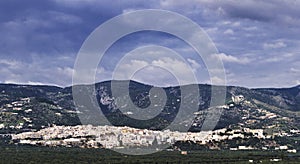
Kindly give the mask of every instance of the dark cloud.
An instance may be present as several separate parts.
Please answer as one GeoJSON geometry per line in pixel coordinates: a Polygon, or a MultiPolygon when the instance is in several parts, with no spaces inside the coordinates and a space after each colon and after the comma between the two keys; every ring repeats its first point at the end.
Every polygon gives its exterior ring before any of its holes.
{"type": "MultiPolygon", "coordinates": [[[[223,55],[225,67],[228,74],[228,82],[232,85],[239,85],[252,87],[296,85],[300,80],[296,70],[300,70],[299,66],[300,38],[299,34],[300,24],[300,1],[286,0],[262,1],[255,0],[235,1],[202,0],[180,1],[165,0],[157,1],[124,1],[118,0],[114,1],[108,0],[101,1],[95,0],[84,1],[74,0],[29,0],[25,1],[11,0],[9,1],[0,1],[0,69],[0,82],[11,81],[22,83],[34,82],[51,83],[62,85],[70,85],[71,81],[70,73],[72,69],[77,52],[88,35],[99,25],[109,19],[119,14],[132,10],[154,8],[174,11],[188,17],[204,28],[215,43],[219,50],[223,55]],[[228,62],[237,60],[246,61],[241,64],[237,62],[228,62]],[[47,76],[53,70],[53,76],[47,76]],[[271,68],[275,66],[276,70],[271,68]]],[[[194,54],[190,51],[185,50],[186,46],[171,36],[155,33],[145,33],[125,38],[111,51],[107,55],[103,66],[108,74],[112,64],[121,57],[122,53],[146,44],[160,44],[187,54],[190,59],[194,54]]]]}

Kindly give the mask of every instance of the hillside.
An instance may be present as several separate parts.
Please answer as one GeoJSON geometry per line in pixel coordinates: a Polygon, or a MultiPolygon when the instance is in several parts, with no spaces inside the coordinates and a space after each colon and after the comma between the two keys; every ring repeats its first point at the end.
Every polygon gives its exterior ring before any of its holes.
{"type": "MultiPolygon", "coordinates": [[[[78,125],[80,122],[73,102],[72,91],[72,87],[62,88],[51,86],[37,86],[6,84],[0,84],[0,117],[1,133],[26,131],[54,125],[78,125]]],[[[222,115],[215,129],[243,124],[247,127],[252,127],[261,128],[278,124],[282,126],[281,128],[299,128],[300,94],[300,87],[274,89],[270,88],[264,89],[250,89],[231,86],[227,88],[226,104],[223,106],[222,115]],[[243,99],[235,100],[239,95],[243,99]]],[[[166,104],[163,108],[162,112],[155,117],[146,121],[133,119],[129,116],[133,112],[122,113],[116,106],[114,100],[111,96],[110,81],[95,84],[96,95],[94,94],[103,113],[113,125],[122,126],[129,126],[139,128],[158,129],[162,129],[169,125],[176,116],[180,105],[180,87],[171,87],[163,88],[167,96],[166,104]]],[[[211,85],[199,85],[199,91],[200,96],[198,113],[193,114],[195,117],[193,126],[190,130],[195,131],[199,131],[210,102],[211,90],[211,85]]],[[[140,107],[142,110],[150,105],[149,91],[153,86],[143,84],[131,81],[129,92],[130,98],[136,106],[140,107]]],[[[191,91],[191,97],[195,93],[195,91],[191,91]]],[[[95,86],[85,86],[89,88],[95,86]]],[[[185,88],[190,86],[181,86],[185,88]]],[[[123,99],[129,99],[127,96],[123,99]]],[[[92,94],[87,96],[93,96],[92,94]]]]}

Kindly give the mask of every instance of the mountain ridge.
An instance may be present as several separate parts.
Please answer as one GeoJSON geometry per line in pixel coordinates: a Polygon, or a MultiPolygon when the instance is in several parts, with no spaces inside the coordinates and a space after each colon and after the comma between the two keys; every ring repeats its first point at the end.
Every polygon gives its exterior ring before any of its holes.
{"type": "Polygon", "coordinates": [[[68,88],[75,86],[82,85],[93,85],[101,83],[105,83],[113,81],[121,81],[126,82],[128,81],[137,83],[150,86],[164,88],[174,87],[190,85],[202,85],[217,86],[230,87],[234,87],[245,88],[253,90],[268,89],[286,89],[299,88],[300,90],[300,84],[298,85],[286,87],[250,87],[235,85],[218,85],[202,83],[194,84],[175,85],[165,86],[159,86],[145,83],[134,80],[106,80],[104,81],[100,81],[93,84],[77,84],[65,86],[54,85],[48,84],[31,84],[13,83],[0,83],[0,85],[5,85],[10,86],[8,85],[15,86],[24,86],[47,87],[55,87],[63,89],[68,88]]]}
{"type": "MultiPolygon", "coordinates": [[[[31,85],[5,84],[0,84],[0,124],[4,124],[4,129],[16,132],[22,131],[25,128],[15,129],[20,124],[27,129],[37,129],[54,124],[59,125],[74,125],[81,124],[81,121],[77,114],[83,111],[78,110],[73,101],[72,88],[78,86],[90,88],[95,88],[95,93],[87,93],[87,97],[94,97],[97,102],[94,103],[95,113],[100,108],[113,125],[120,126],[131,126],[137,128],[162,129],[171,123],[175,118],[180,106],[179,99],[192,102],[193,96],[198,91],[190,90],[190,94],[185,97],[181,97],[180,87],[187,88],[192,85],[198,85],[200,98],[197,111],[203,114],[190,115],[195,118],[191,131],[200,131],[205,117],[210,106],[212,85],[206,84],[195,84],[180,86],[162,87],[168,98],[165,106],[161,108],[161,113],[151,121],[136,121],[129,116],[136,113],[130,109],[125,112],[120,110],[116,105],[111,93],[111,81],[105,81],[90,85],[77,85],[66,87],[31,85]],[[31,101],[29,102],[22,101],[27,98],[31,101]],[[31,119],[32,123],[23,118],[31,119]]],[[[235,126],[244,122],[251,121],[258,121],[252,127],[260,127],[267,126],[268,121],[264,121],[258,118],[265,117],[258,111],[262,109],[266,113],[272,113],[278,117],[285,117],[292,118],[292,126],[298,127],[300,123],[298,116],[300,116],[300,91],[299,86],[288,88],[267,88],[251,89],[243,87],[226,86],[226,97],[221,118],[216,126],[217,129],[226,127],[235,126]]],[[[147,108],[151,104],[149,92],[153,86],[134,81],[121,81],[115,82],[124,83],[129,83],[129,95],[122,98],[125,102],[131,100],[134,105],[142,109],[147,108]]],[[[221,91],[218,86],[214,86],[217,92],[221,91]]],[[[89,109],[86,106],[83,110],[89,109]]],[[[189,113],[189,110],[183,112],[189,113]]]]}
{"type": "Polygon", "coordinates": [[[74,126],[87,125],[98,126],[109,125],[119,127],[128,127],[140,129],[155,130],[160,130],[168,129],[172,131],[185,132],[187,131],[192,132],[209,131],[218,132],[217,137],[227,136],[232,137],[238,133],[246,138],[237,138],[221,141],[209,141],[208,147],[212,148],[215,146],[229,148],[229,146],[236,146],[242,143],[244,144],[262,148],[263,145],[275,146],[286,144],[291,148],[297,148],[297,141],[300,136],[300,90],[299,86],[288,88],[277,88],[251,89],[243,87],[227,86],[225,92],[226,92],[225,103],[217,106],[210,106],[212,96],[224,92],[224,87],[214,86],[216,93],[212,93],[212,86],[208,84],[193,84],[198,86],[199,90],[195,90],[191,85],[177,86],[173,86],[161,88],[165,93],[167,97],[165,105],[159,105],[160,100],[162,99],[161,95],[151,95],[150,91],[153,86],[133,81],[117,81],[120,86],[125,86],[129,82],[128,95],[117,89],[118,99],[112,95],[111,86],[111,81],[105,81],[89,85],[78,85],[67,87],[45,86],[9,84],[0,84],[0,134],[28,134],[22,132],[30,132],[30,134],[36,134],[41,130],[50,130],[58,126],[62,129],[74,128],[74,126]],[[151,111],[149,114],[149,119],[145,120],[136,119],[132,116],[140,111],[151,110],[155,108],[161,109],[159,113],[153,117],[151,111]],[[83,96],[87,104],[75,106],[72,94],[83,96]],[[205,122],[207,118],[215,120],[215,125],[207,126],[205,122]],[[255,132],[259,132],[263,136],[267,136],[272,138],[255,138],[255,132]],[[129,104],[130,100],[136,109],[122,107],[129,104]],[[102,118],[98,117],[98,113],[102,113],[107,121],[101,120],[102,118]],[[151,104],[156,102],[151,100],[156,97],[158,101],[157,106],[151,104]],[[182,95],[181,89],[187,90],[188,95],[182,95]],[[176,120],[179,109],[182,117],[176,120]],[[253,134],[248,134],[244,129],[253,131],[253,134]],[[123,103],[120,107],[117,104],[117,100],[123,103]],[[196,108],[191,104],[197,101],[196,108]],[[82,93],[81,89],[87,91],[82,93]],[[181,108],[181,103],[185,106],[181,108]],[[76,90],[73,94],[73,88],[76,90]],[[175,123],[175,126],[169,126],[175,123]]]}

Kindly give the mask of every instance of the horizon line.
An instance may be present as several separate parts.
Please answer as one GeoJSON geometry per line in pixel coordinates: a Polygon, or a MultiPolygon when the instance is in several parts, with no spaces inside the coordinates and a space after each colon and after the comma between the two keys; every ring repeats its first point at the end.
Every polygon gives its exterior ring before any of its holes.
{"type": "Polygon", "coordinates": [[[116,80],[110,79],[112,80],[105,80],[97,82],[96,82],[93,84],[84,83],[80,84],[74,84],[63,86],[56,84],[47,83],[35,82],[20,83],[16,82],[7,82],[9,83],[4,82],[0,82],[0,85],[12,85],[31,86],[45,86],[63,88],[67,88],[80,85],[95,85],[95,84],[108,82],[115,81],[128,81],[143,84],[141,85],[146,85],[150,86],[163,88],[174,87],[184,86],[193,85],[208,85],[213,86],[232,87],[237,87],[251,89],[276,89],[289,88],[300,87],[300,84],[297,84],[293,86],[285,87],[251,87],[236,85],[220,85],[205,83],[194,83],[178,85],[160,86],[143,82],[136,80],[116,80]]]}

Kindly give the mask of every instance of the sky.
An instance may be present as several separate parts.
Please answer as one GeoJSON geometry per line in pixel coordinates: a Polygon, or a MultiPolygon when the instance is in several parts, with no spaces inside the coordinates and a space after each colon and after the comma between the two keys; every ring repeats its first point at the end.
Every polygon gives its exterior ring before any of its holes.
{"type": "MultiPolygon", "coordinates": [[[[270,87],[292,87],[300,84],[300,1],[292,0],[276,0],[270,1],[246,0],[242,1],[196,0],[181,1],[169,0],[122,1],[116,0],[87,0],[83,1],[77,0],[29,0],[25,1],[19,0],[12,0],[8,1],[0,1],[0,83],[37,84],[42,84],[62,86],[72,86],[72,77],[77,55],[86,38],[100,25],[117,15],[144,9],[162,9],[178,13],[197,23],[208,35],[219,51],[211,56],[222,59],[226,76],[226,84],[253,88],[270,87]]],[[[111,79],[115,68],[128,53],[140,47],[155,45],[163,46],[173,50],[182,56],[185,62],[167,55],[156,56],[156,58],[147,59],[143,58],[130,59],[118,69],[124,71],[118,77],[126,78],[125,74],[137,68],[144,68],[136,71],[131,77],[135,80],[150,84],[162,86],[176,85],[176,79],[171,72],[166,71],[163,67],[168,67],[182,77],[191,68],[199,83],[211,83],[205,64],[190,46],[175,36],[161,32],[147,31],[142,31],[125,36],[113,44],[105,54],[98,66],[96,80],[102,81],[111,79]]]]}

